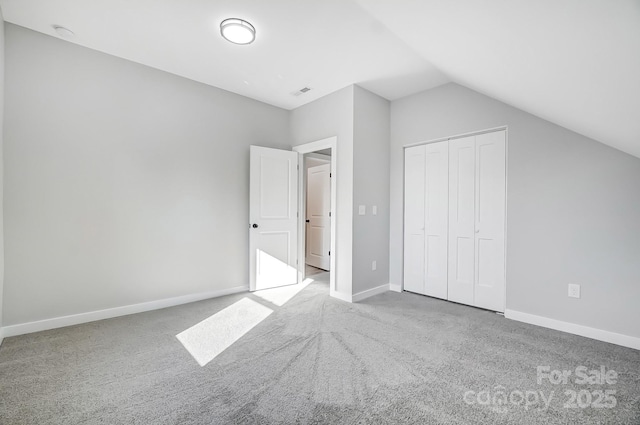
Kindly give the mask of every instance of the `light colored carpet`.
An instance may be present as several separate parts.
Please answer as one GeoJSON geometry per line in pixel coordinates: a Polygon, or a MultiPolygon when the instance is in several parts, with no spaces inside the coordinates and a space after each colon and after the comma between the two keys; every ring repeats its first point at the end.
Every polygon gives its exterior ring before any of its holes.
{"type": "Polygon", "coordinates": [[[629,349],[511,321],[493,313],[411,294],[386,293],[353,305],[329,298],[326,282],[314,282],[281,307],[253,294],[239,294],[167,309],[6,339],[0,350],[0,424],[326,424],[412,423],[417,424],[640,424],[640,352],[629,349]],[[269,316],[202,368],[175,336],[245,298],[274,310],[269,316]],[[537,383],[536,366],[549,366],[551,370],[572,370],[583,365],[590,369],[608,368],[618,373],[616,384],[576,384],[572,375],[567,384],[537,383]],[[586,394],[603,390],[615,391],[615,408],[584,407],[564,408],[564,403],[570,400],[565,391],[583,392],[582,405],[586,404],[586,394]],[[518,392],[556,393],[546,410],[541,401],[536,405],[519,403],[518,392]],[[500,390],[512,395],[513,403],[500,404],[500,390]],[[485,390],[492,401],[486,404],[485,390]]]}

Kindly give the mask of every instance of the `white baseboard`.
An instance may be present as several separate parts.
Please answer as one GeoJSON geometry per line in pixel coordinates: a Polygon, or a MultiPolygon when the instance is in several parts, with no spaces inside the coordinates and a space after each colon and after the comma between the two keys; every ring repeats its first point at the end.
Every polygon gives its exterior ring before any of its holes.
{"type": "Polygon", "coordinates": [[[535,315],[507,309],[503,312],[506,318],[518,321],[548,328],[602,341],[634,349],[640,350],[640,338],[594,328],[535,315]]]}
{"type": "Polygon", "coordinates": [[[401,285],[397,284],[394,284],[390,283],[389,286],[389,290],[395,292],[402,292],[402,288],[401,285]]]}
{"type": "Polygon", "coordinates": [[[4,328],[0,327],[0,345],[1,347],[4,337],[4,328]]]}
{"type": "Polygon", "coordinates": [[[354,302],[358,302],[370,297],[389,291],[389,284],[385,284],[377,287],[362,291],[353,295],[352,300],[354,302]]]}
{"type": "Polygon", "coordinates": [[[353,302],[352,296],[348,294],[346,294],[332,290],[330,290],[330,296],[340,300],[342,301],[349,302],[349,303],[353,302]]]}
{"type": "Polygon", "coordinates": [[[143,312],[165,308],[179,305],[246,291],[250,288],[246,286],[240,286],[231,288],[188,295],[119,307],[83,313],[48,319],[20,324],[7,326],[0,329],[2,337],[7,337],[20,335],[74,325],[143,312]]]}
{"type": "Polygon", "coordinates": [[[377,287],[373,288],[351,295],[346,294],[331,290],[330,291],[330,296],[341,300],[347,302],[358,302],[370,297],[386,292],[390,290],[390,284],[385,284],[377,287]]]}

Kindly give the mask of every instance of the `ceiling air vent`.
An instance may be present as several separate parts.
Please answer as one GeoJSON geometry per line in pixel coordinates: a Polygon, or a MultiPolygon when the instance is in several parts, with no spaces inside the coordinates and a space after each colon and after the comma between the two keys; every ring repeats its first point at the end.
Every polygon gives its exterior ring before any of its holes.
{"type": "Polygon", "coordinates": [[[300,89],[292,93],[290,93],[294,96],[299,96],[308,92],[312,89],[308,87],[304,87],[300,89]]]}

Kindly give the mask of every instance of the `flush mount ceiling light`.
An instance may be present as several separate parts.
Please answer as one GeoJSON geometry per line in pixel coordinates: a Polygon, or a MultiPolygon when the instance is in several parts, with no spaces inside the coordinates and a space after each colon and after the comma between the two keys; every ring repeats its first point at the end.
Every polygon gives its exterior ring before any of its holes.
{"type": "Polygon", "coordinates": [[[236,18],[229,18],[222,21],[220,25],[221,35],[227,40],[233,43],[243,45],[252,43],[255,39],[255,28],[248,22],[244,20],[236,18]]]}
{"type": "Polygon", "coordinates": [[[69,29],[59,25],[52,25],[53,29],[55,30],[58,35],[64,38],[69,38],[73,36],[74,36],[74,32],[70,30],[69,29]]]}

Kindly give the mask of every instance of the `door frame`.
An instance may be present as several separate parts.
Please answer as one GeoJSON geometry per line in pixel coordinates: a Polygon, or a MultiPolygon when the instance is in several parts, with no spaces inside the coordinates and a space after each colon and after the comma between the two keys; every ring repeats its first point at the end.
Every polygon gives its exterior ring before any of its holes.
{"type": "Polygon", "coordinates": [[[402,282],[400,286],[400,292],[404,291],[404,238],[405,224],[404,220],[405,206],[405,184],[404,180],[405,170],[405,158],[404,153],[406,149],[411,147],[456,139],[505,130],[505,218],[504,222],[505,230],[504,244],[505,248],[504,261],[505,266],[504,269],[505,282],[504,289],[504,300],[503,311],[507,311],[507,290],[508,284],[507,273],[508,261],[507,263],[508,251],[508,214],[509,158],[509,130],[508,125],[499,126],[465,133],[424,141],[405,144],[402,147],[402,226],[402,245],[403,265],[402,282]]]}
{"type": "MultiPolygon", "coordinates": [[[[330,296],[336,292],[337,285],[336,278],[337,274],[336,261],[336,233],[338,217],[336,213],[337,197],[337,182],[338,176],[337,171],[337,135],[327,138],[293,147],[293,150],[299,154],[299,165],[304,163],[304,155],[329,148],[331,151],[331,193],[330,197],[331,201],[331,238],[330,245],[331,249],[330,268],[330,296]]],[[[305,278],[305,249],[306,243],[305,220],[303,216],[306,209],[306,199],[304,193],[306,192],[304,170],[298,173],[298,204],[298,258],[304,261],[298,261],[298,283],[301,283],[305,278]]]]}

